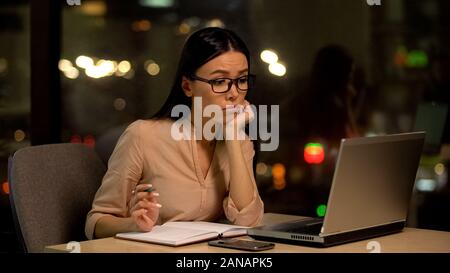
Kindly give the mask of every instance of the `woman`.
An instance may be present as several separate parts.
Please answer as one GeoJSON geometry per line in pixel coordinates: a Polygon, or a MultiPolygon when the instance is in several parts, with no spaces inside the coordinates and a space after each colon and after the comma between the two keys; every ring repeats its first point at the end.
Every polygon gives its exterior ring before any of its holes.
{"type": "Polygon", "coordinates": [[[319,49],[312,68],[308,98],[305,102],[309,104],[307,108],[309,122],[305,120],[303,123],[305,127],[309,126],[305,131],[309,134],[308,137],[314,139],[324,139],[331,147],[339,147],[342,138],[358,137],[360,134],[356,122],[356,117],[354,111],[353,101],[357,94],[353,81],[355,66],[353,58],[344,47],[337,45],[329,45],[319,49]]]}
{"type": "MultiPolygon", "coordinates": [[[[89,239],[113,236],[118,232],[141,231],[150,231],[154,225],[161,224],[168,221],[215,221],[224,214],[231,223],[239,225],[254,226],[261,222],[264,206],[257,189],[251,163],[255,152],[251,141],[247,138],[243,140],[209,140],[205,139],[175,140],[171,133],[171,128],[175,121],[171,116],[172,109],[179,104],[189,106],[192,115],[201,110],[194,107],[194,98],[201,98],[203,107],[210,105],[217,105],[222,109],[240,107],[248,113],[251,108],[245,98],[247,91],[252,88],[253,76],[249,74],[250,54],[244,42],[234,33],[228,30],[217,28],[205,28],[194,33],[189,37],[184,46],[172,90],[167,100],[159,112],[151,120],[138,120],[131,124],[121,136],[108,163],[108,170],[94,199],[92,208],[87,217],[85,233],[89,239]],[[148,188],[156,189],[152,192],[146,192],[148,188]]],[[[225,120],[226,130],[231,126],[243,126],[238,123],[237,113],[225,120]]],[[[245,115],[244,124],[248,123],[251,115],[245,115]]],[[[195,124],[192,128],[192,134],[197,130],[199,125],[195,124]]],[[[202,118],[202,126],[210,119],[202,118]]]]}

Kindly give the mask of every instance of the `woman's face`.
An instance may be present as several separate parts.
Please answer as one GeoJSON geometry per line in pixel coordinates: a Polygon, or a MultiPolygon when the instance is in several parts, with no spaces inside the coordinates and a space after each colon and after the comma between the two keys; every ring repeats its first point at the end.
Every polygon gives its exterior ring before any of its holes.
{"type": "MultiPolygon", "coordinates": [[[[248,63],[244,53],[233,51],[228,51],[218,56],[206,63],[197,70],[195,76],[209,80],[221,78],[228,78],[235,79],[248,74],[248,63]]],[[[233,84],[230,90],[224,93],[214,93],[209,83],[197,80],[190,80],[184,77],[183,76],[182,87],[186,95],[193,98],[198,97],[202,97],[202,104],[203,108],[208,105],[216,104],[223,109],[228,105],[244,104],[246,92],[237,89],[237,87],[233,84]]]]}

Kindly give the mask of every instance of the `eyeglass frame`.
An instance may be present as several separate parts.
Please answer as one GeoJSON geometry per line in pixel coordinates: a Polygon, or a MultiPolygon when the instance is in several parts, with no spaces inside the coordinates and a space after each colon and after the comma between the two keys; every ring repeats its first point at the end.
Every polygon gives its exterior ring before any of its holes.
{"type": "Polygon", "coordinates": [[[225,77],[222,77],[210,80],[193,75],[190,77],[192,80],[196,80],[210,84],[211,88],[211,90],[215,93],[219,94],[223,94],[229,92],[231,89],[232,85],[236,86],[237,91],[242,92],[246,92],[251,89],[254,85],[254,83],[256,79],[256,75],[252,74],[247,74],[249,75],[244,75],[240,77],[233,79],[225,77]],[[222,92],[218,92],[214,90],[213,82],[217,80],[230,80],[227,90],[222,92]],[[244,77],[248,77],[248,82],[250,82],[250,78],[253,82],[252,83],[253,85],[245,90],[242,89],[238,87],[238,80],[244,77]]]}

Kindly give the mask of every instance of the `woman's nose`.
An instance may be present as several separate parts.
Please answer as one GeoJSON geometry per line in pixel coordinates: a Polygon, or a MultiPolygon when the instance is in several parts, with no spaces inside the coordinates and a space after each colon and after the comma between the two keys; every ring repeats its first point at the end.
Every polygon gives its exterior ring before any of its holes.
{"type": "Polygon", "coordinates": [[[227,94],[227,98],[231,100],[233,100],[239,96],[239,94],[237,88],[235,84],[233,84],[230,89],[228,93],[227,94]]]}

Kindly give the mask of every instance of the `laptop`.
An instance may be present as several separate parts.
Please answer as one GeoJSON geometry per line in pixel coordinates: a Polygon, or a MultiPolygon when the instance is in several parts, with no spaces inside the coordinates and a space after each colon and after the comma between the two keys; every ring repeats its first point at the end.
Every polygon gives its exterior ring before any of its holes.
{"type": "Polygon", "coordinates": [[[400,134],[346,139],[342,139],[337,160],[327,206],[325,217],[321,218],[306,217],[298,220],[269,225],[260,226],[248,229],[248,235],[256,239],[293,244],[303,244],[312,246],[325,247],[389,234],[402,231],[405,225],[416,176],[425,138],[425,131],[400,134]]]}

